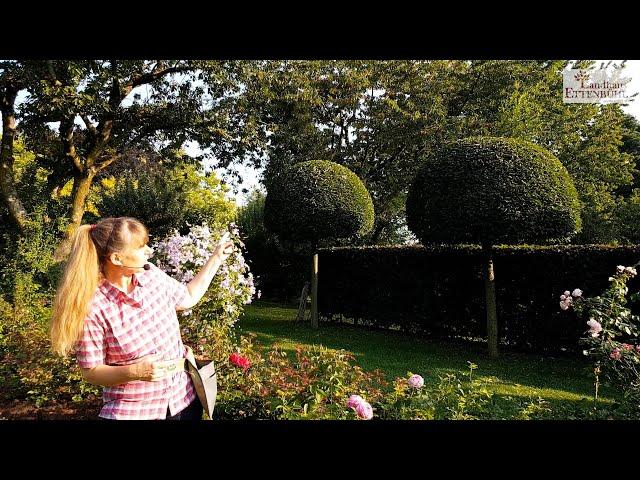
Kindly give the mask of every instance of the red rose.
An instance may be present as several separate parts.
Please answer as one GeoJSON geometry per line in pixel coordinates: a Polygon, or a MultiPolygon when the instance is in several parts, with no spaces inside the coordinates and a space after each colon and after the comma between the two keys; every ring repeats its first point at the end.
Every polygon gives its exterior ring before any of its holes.
{"type": "Polygon", "coordinates": [[[246,371],[251,365],[251,363],[249,359],[238,354],[238,353],[234,353],[230,355],[229,359],[230,363],[242,368],[246,371]]]}

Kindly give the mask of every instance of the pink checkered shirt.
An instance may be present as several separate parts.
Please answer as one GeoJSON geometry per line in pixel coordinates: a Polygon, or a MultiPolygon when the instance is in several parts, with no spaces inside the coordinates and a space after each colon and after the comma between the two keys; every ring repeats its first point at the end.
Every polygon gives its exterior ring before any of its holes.
{"type": "MultiPolygon", "coordinates": [[[[187,356],[187,352],[181,338],[176,309],[185,299],[188,293],[186,286],[172,278],[151,263],[151,269],[132,276],[134,290],[127,295],[105,280],[101,282],[93,298],[81,338],[76,345],[77,364],[82,368],[91,368],[101,364],[112,365],[129,365],[137,362],[140,357],[154,353],[160,354],[162,360],[169,360],[187,356]]],[[[168,407],[171,415],[179,413],[195,399],[196,395],[192,382],[187,372],[180,371],[159,381],[133,381],[115,386],[103,388],[103,405],[99,417],[111,419],[134,419],[138,420],[165,419],[168,407]]]]}

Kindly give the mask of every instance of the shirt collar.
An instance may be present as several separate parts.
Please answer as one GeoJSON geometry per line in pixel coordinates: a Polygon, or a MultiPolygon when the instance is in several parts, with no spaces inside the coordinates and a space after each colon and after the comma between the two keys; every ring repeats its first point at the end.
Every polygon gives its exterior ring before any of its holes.
{"type": "Polygon", "coordinates": [[[143,287],[148,282],[144,274],[132,274],[132,283],[135,288],[130,294],[122,291],[110,283],[107,279],[103,277],[99,287],[103,292],[106,295],[114,300],[118,301],[124,299],[130,299],[130,300],[141,304],[141,301],[133,298],[138,296],[136,290],[139,287],[143,287]]]}
{"type": "Polygon", "coordinates": [[[144,271],[137,274],[133,274],[132,277],[132,282],[134,282],[134,285],[144,287],[147,282],[146,274],[145,276],[146,271],[144,271]]]}

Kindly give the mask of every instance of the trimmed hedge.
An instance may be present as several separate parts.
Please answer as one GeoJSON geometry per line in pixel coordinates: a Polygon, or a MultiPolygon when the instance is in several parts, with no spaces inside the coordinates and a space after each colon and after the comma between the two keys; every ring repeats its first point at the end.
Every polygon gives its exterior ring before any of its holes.
{"type": "Polygon", "coordinates": [[[422,244],[516,244],[538,242],[561,243],[580,229],[579,204],[576,190],[567,170],[556,157],[546,150],[530,142],[507,138],[487,137],[472,137],[447,144],[430,157],[416,176],[408,194],[406,206],[408,227],[420,240],[422,244]]]}
{"type": "Polygon", "coordinates": [[[298,241],[317,241],[324,238],[339,238],[365,234],[371,230],[374,220],[374,211],[371,196],[362,182],[352,171],[341,165],[329,161],[315,160],[298,163],[289,168],[269,191],[265,200],[264,215],[264,223],[266,228],[283,238],[298,241]]]}
{"type": "MultiPolygon", "coordinates": [[[[480,246],[449,247],[399,246],[321,249],[319,255],[319,279],[318,308],[323,321],[339,321],[345,318],[359,319],[370,326],[385,328],[396,327],[409,332],[423,332],[432,337],[486,338],[486,319],[480,246]]],[[[560,311],[558,298],[564,290],[582,289],[585,296],[601,295],[617,265],[634,266],[640,259],[640,245],[617,247],[585,245],[581,246],[523,246],[494,248],[499,336],[502,342],[528,351],[545,351],[578,350],[578,340],[588,328],[572,311],[560,311]]],[[[637,291],[640,283],[636,277],[629,284],[630,292],[637,291]]]]}

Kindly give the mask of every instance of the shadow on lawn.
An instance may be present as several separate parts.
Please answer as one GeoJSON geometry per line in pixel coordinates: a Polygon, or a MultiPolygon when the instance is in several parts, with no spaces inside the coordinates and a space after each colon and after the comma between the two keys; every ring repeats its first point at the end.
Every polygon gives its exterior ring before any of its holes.
{"type": "MultiPolygon", "coordinates": [[[[550,401],[568,402],[572,404],[584,398],[593,398],[593,377],[590,373],[590,364],[585,358],[566,356],[562,358],[510,351],[504,347],[498,359],[490,358],[486,353],[486,343],[445,340],[435,340],[395,331],[370,329],[346,324],[322,324],[318,330],[312,329],[310,325],[295,323],[296,310],[270,302],[249,306],[238,325],[243,333],[255,333],[258,343],[267,348],[277,342],[284,351],[293,352],[296,344],[320,344],[331,349],[344,349],[354,354],[358,364],[367,370],[381,369],[390,379],[399,376],[405,376],[408,371],[421,374],[427,383],[436,383],[439,374],[468,371],[468,360],[479,366],[473,373],[478,378],[485,378],[497,395],[514,396],[541,396],[550,401]]],[[[610,402],[616,395],[604,386],[600,391],[603,402],[610,402]]]]}

